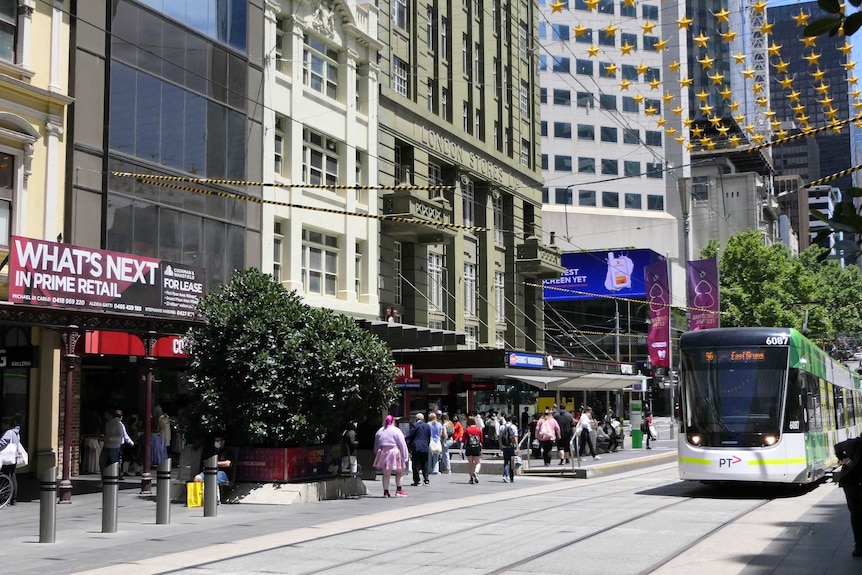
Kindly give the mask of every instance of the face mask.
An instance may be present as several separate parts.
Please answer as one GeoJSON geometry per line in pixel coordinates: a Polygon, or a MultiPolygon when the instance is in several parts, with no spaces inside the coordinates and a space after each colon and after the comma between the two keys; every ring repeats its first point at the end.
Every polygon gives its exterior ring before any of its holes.
{"type": "Polygon", "coordinates": [[[221,442],[217,441],[215,443],[214,441],[214,446],[216,449],[220,449],[221,447],[221,442]]]}

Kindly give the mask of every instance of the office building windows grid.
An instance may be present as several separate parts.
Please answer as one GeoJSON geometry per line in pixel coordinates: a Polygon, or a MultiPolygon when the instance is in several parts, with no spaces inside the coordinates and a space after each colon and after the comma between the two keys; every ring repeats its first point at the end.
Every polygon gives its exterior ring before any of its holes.
{"type": "Polygon", "coordinates": [[[640,162],[636,161],[624,160],[624,175],[628,177],[640,177],[640,162]]]}
{"type": "Polygon", "coordinates": [[[624,196],[625,206],[624,204],[625,209],[634,209],[638,210],[642,209],[642,198],[641,194],[637,193],[630,193],[626,192],[624,196]]]}
{"type": "Polygon", "coordinates": [[[571,156],[555,155],[554,158],[555,163],[554,167],[555,171],[566,172],[572,172],[572,160],[571,156]]]}
{"type": "Polygon", "coordinates": [[[618,135],[617,128],[613,127],[608,127],[602,126],[600,130],[601,140],[602,142],[606,142],[615,143],[618,141],[618,135]]]}
{"type": "Polygon", "coordinates": [[[571,139],[572,135],[572,130],[571,123],[565,122],[554,122],[554,137],[557,138],[571,139]]]}
{"type": "Polygon", "coordinates": [[[601,173],[604,175],[618,175],[618,160],[614,159],[601,159],[601,173]]]}
{"type": "Polygon", "coordinates": [[[664,197],[660,195],[647,195],[647,210],[664,211],[664,197]]]}
{"type": "Polygon", "coordinates": [[[397,93],[403,96],[407,96],[409,89],[408,67],[407,63],[398,57],[394,57],[392,63],[392,89],[397,93]]]}
{"type": "Polygon", "coordinates": [[[578,139],[580,140],[595,141],[595,129],[593,125],[578,124],[577,131],[578,129],[578,139]]]}
{"type": "Polygon", "coordinates": [[[596,191],[592,190],[579,190],[579,200],[578,204],[581,206],[592,207],[596,207],[596,191]]]}
{"type": "Polygon", "coordinates": [[[571,104],[571,93],[569,90],[561,89],[553,89],[553,105],[570,106],[571,104]]]}
{"type": "Polygon", "coordinates": [[[560,205],[572,205],[572,190],[569,186],[565,188],[555,188],[555,204],[560,205]]]}
{"type": "Polygon", "coordinates": [[[583,157],[578,157],[578,173],[584,173],[595,174],[595,158],[583,157]]]}
{"type": "Polygon", "coordinates": [[[602,191],[602,207],[607,208],[619,208],[619,192],[602,191]]]}
{"type": "Polygon", "coordinates": [[[278,282],[282,282],[283,256],[283,243],[282,222],[279,220],[275,220],[273,227],[273,278],[278,282]]]}
{"type": "Polygon", "coordinates": [[[274,172],[279,175],[284,175],[284,157],[285,131],[285,127],[287,124],[287,119],[277,114],[275,118],[274,135],[274,172]]]}

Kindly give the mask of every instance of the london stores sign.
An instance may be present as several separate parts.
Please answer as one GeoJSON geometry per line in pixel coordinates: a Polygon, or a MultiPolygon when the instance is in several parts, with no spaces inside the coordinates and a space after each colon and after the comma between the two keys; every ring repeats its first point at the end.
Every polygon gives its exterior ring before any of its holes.
{"type": "Polygon", "coordinates": [[[99,310],[171,318],[190,318],[195,316],[198,303],[205,291],[205,277],[203,269],[153,258],[22,237],[13,236],[10,254],[9,300],[14,303],[95,311],[99,310]]]}

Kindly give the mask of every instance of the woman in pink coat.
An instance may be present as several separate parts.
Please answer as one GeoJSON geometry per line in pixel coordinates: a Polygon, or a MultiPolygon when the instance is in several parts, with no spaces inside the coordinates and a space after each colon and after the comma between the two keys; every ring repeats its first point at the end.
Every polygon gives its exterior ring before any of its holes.
{"type": "Polygon", "coordinates": [[[384,497],[391,497],[389,490],[391,473],[394,469],[396,476],[396,496],[407,497],[401,486],[403,472],[406,467],[405,463],[408,459],[408,452],[406,443],[403,433],[394,422],[393,415],[387,415],[384,424],[376,433],[374,447],[375,454],[374,467],[382,471],[383,477],[384,497]]]}

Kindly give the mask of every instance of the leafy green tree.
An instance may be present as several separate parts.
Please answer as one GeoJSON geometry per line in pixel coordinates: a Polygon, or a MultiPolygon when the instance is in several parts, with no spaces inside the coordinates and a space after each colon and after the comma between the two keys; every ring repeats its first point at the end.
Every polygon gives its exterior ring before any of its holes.
{"type": "MultiPolygon", "coordinates": [[[[732,236],[719,257],[722,321],[724,327],[749,326],[775,326],[804,328],[813,336],[830,339],[839,334],[861,332],[862,328],[858,303],[862,293],[862,272],[855,266],[841,267],[837,261],[824,259],[825,249],[814,245],[795,258],[782,244],[765,245],[759,232],[752,230],[732,236]]],[[[705,258],[714,256],[720,251],[718,242],[710,242],[700,255],[705,258]]]]}
{"type": "Polygon", "coordinates": [[[355,421],[376,420],[396,399],[394,359],[388,347],[376,336],[361,328],[351,319],[326,309],[316,309],[304,304],[295,292],[288,292],[270,276],[255,269],[236,271],[230,282],[202,299],[200,307],[206,323],[190,331],[187,342],[190,355],[189,380],[192,402],[182,419],[189,438],[197,443],[214,430],[224,429],[234,444],[270,446],[303,445],[335,437],[348,419],[355,421]]]}

